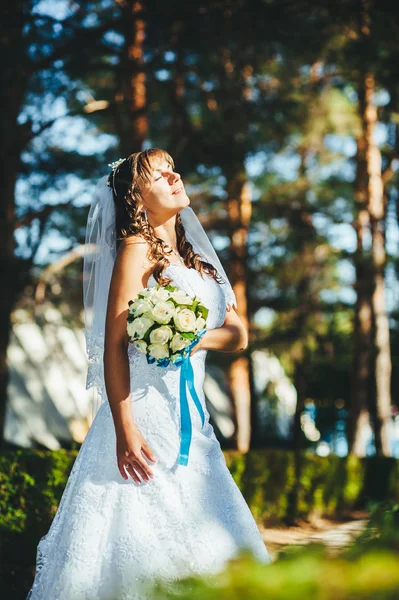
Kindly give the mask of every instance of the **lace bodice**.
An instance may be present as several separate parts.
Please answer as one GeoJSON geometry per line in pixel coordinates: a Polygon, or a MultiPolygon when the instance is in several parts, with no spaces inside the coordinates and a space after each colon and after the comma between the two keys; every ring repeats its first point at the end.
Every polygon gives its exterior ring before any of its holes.
{"type": "MultiPolygon", "coordinates": [[[[209,308],[209,312],[207,324],[208,329],[220,327],[224,322],[226,311],[226,303],[224,294],[221,287],[214,278],[205,274],[204,279],[196,269],[187,267],[178,263],[173,263],[165,269],[165,274],[173,280],[172,284],[201,299],[204,304],[209,308]]],[[[148,281],[148,287],[153,287],[156,282],[152,274],[148,281]]]]}

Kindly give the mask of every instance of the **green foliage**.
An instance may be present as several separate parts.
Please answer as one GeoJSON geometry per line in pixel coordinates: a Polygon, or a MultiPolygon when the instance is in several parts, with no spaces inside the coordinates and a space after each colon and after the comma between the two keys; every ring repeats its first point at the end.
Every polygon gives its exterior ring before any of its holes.
{"type": "Polygon", "coordinates": [[[325,548],[319,544],[313,544],[305,548],[297,549],[285,557],[269,565],[261,565],[249,555],[242,554],[237,560],[231,561],[222,574],[209,577],[187,578],[173,586],[159,584],[154,594],[154,600],[179,598],[183,600],[238,600],[244,597],[248,600],[301,600],[352,600],[356,598],[364,600],[396,600],[398,596],[399,582],[398,557],[390,551],[371,551],[364,553],[355,561],[346,560],[342,558],[329,556],[325,548]]]}
{"type": "Polygon", "coordinates": [[[369,504],[370,512],[370,517],[367,526],[357,538],[357,543],[353,548],[349,548],[346,552],[349,558],[354,558],[358,556],[362,549],[366,548],[371,549],[377,549],[381,550],[386,549],[399,553],[399,503],[394,500],[388,499],[381,502],[372,502],[369,504]]]}
{"type": "Polygon", "coordinates": [[[0,456],[0,535],[2,542],[0,546],[0,579],[4,596],[9,599],[20,597],[21,591],[27,592],[33,576],[36,548],[41,537],[46,533],[55,514],[70,471],[77,453],[76,451],[59,450],[55,452],[18,450],[14,452],[7,452],[0,456]]]}
{"type": "MultiPolygon", "coordinates": [[[[55,451],[20,450],[5,452],[0,458],[0,535],[2,540],[0,560],[0,577],[6,598],[24,597],[33,579],[37,544],[47,532],[54,516],[77,452],[64,450],[55,451]]],[[[398,460],[375,457],[368,459],[329,457],[319,457],[303,452],[302,457],[302,473],[298,495],[297,516],[305,518],[314,511],[331,516],[337,516],[362,502],[365,506],[378,495],[381,472],[386,481],[384,490],[392,502],[376,509],[373,522],[364,539],[371,552],[375,547],[399,550],[399,493],[397,481],[398,460]],[[375,534],[376,528],[385,534],[375,534]]],[[[277,524],[286,519],[290,510],[289,496],[295,485],[294,456],[291,452],[267,449],[250,451],[244,455],[230,449],[224,452],[228,467],[258,522],[277,524]]],[[[318,598],[311,590],[318,593],[323,580],[314,574],[321,573],[328,567],[327,577],[334,581],[334,569],[326,558],[312,551],[286,560],[285,567],[252,565],[246,558],[242,564],[236,564],[226,576],[218,597],[239,598],[242,589],[248,584],[248,598],[289,598],[318,598]],[[288,584],[296,580],[303,596],[283,596],[289,591],[297,593],[289,587],[283,592],[282,581],[288,584]],[[238,573],[242,573],[244,587],[240,583],[238,573]],[[305,568],[310,571],[299,576],[305,568]]],[[[365,569],[370,564],[381,564],[382,559],[387,561],[386,593],[390,595],[390,573],[391,555],[376,556],[372,553],[361,559],[365,569]]],[[[206,597],[213,598],[216,591],[207,582],[195,584],[192,598],[206,597]]],[[[351,582],[357,570],[349,564],[336,563],[336,568],[340,567],[351,582]]],[[[374,598],[394,598],[389,595],[374,598]]],[[[341,599],[348,597],[336,595],[341,599]]]]}
{"type": "MultiPolygon", "coordinates": [[[[365,475],[367,471],[367,459],[359,459],[353,456],[343,458],[335,456],[324,458],[303,451],[301,477],[298,493],[296,515],[289,514],[292,509],[288,501],[295,484],[294,455],[290,452],[279,450],[269,450],[255,449],[246,454],[230,451],[225,452],[227,464],[237,484],[240,488],[255,517],[265,523],[272,524],[278,523],[288,518],[305,518],[314,511],[331,517],[342,515],[345,511],[357,507],[361,501],[366,505],[368,500],[373,498],[374,481],[378,474],[378,468],[367,484],[371,489],[365,488],[365,475]]],[[[395,473],[391,471],[387,489],[396,499],[395,473]]],[[[386,459],[380,459],[380,464],[385,464],[386,459]]]]}
{"type": "Polygon", "coordinates": [[[356,538],[355,543],[341,551],[338,555],[332,556],[324,545],[314,542],[305,547],[291,546],[280,552],[277,560],[268,565],[261,564],[248,552],[243,551],[236,559],[230,561],[221,573],[210,576],[189,577],[172,584],[159,583],[154,586],[153,600],[180,598],[187,600],[240,599],[244,597],[250,600],[303,600],[351,600],[355,599],[368,600],[397,600],[399,585],[398,553],[399,547],[399,503],[390,501],[372,504],[369,524],[364,531],[356,538]]]}

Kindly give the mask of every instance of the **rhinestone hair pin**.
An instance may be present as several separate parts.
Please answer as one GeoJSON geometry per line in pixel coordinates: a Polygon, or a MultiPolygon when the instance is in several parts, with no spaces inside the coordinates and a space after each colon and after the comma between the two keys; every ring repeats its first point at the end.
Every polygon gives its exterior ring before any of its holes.
{"type": "MultiPolygon", "coordinates": [[[[119,158],[119,159],[113,162],[108,164],[109,168],[110,166],[114,175],[115,175],[115,173],[118,168],[126,159],[127,158],[119,158]]],[[[107,183],[108,187],[112,187],[115,194],[116,196],[117,194],[115,188],[114,181],[114,177],[112,186],[111,185],[108,179],[107,183]]]]}

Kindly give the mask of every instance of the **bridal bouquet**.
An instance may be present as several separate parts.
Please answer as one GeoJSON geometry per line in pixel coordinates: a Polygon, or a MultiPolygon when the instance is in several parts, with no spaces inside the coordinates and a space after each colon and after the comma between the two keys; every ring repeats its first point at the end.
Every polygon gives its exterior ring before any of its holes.
{"type": "Polygon", "coordinates": [[[129,309],[127,319],[127,332],[129,336],[129,343],[133,344],[140,352],[145,353],[148,365],[156,362],[157,366],[166,367],[170,362],[180,367],[180,402],[181,438],[178,464],[187,466],[192,434],[192,427],[186,387],[187,385],[196,408],[201,418],[203,428],[205,423],[205,414],[199,397],[195,389],[193,368],[190,359],[190,350],[199,341],[206,331],[206,322],[209,310],[196,296],[191,296],[183,290],[171,285],[161,286],[157,284],[152,288],[146,288],[140,291],[137,298],[133,301],[129,301],[129,309]]]}
{"type": "Polygon", "coordinates": [[[137,299],[129,302],[129,310],[127,318],[127,331],[130,343],[136,347],[138,351],[146,354],[148,364],[156,362],[160,366],[167,366],[170,362],[179,364],[183,358],[188,356],[192,346],[196,344],[205,332],[206,322],[209,311],[196,296],[191,296],[186,292],[172,285],[161,286],[157,284],[151,288],[145,288],[139,292],[137,299]]]}

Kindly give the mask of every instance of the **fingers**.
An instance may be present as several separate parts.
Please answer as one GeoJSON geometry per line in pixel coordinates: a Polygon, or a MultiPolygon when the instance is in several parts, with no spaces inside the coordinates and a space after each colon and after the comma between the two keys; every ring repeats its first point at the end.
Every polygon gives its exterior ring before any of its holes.
{"type": "Polygon", "coordinates": [[[134,481],[141,484],[143,480],[147,482],[154,477],[152,470],[144,459],[143,455],[150,459],[150,460],[157,463],[157,459],[147,443],[143,438],[140,442],[134,449],[127,450],[126,447],[122,449],[120,448],[117,449],[117,463],[119,471],[124,480],[128,480],[128,473],[134,481]],[[141,476],[142,480],[137,476],[141,476]]]}
{"type": "Polygon", "coordinates": [[[126,473],[130,474],[131,478],[138,483],[141,483],[142,480],[138,477],[137,472],[143,480],[148,481],[154,477],[152,472],[145,461],[141,459],[131,459],[130,462],[126,462],[126,457],[122,460],[118,461],[118,468],[120,472],[123,479],[127,480],[128,476],[126,473]]]}
{"type": "Polygon", "coordinates": [[[128,463],[125,467],[125,468],[131,476],[133,480],[137,482],[137,483],[141,483],[141,481],[140,479],[135,472],[133,467],[129,464],[128,463]]]}
{"type": "Polygon", "coordinates": [[[148,444],[144,444],[142,448],[143,453],[152,461],[157,463],[157,459],[152,451],[149,447],[148,444]]]}
{"type": "Polygon", "coordinates": [[[119,472],[125,481],[128,477],[124,469],[124,466],[122,462],[118,460],[117,463],[119,472]]]}
{"type": "Polygon", "coordinates": [[[149,468],[145,461],[139,461],[138,458],[134,464],[134,467],[136,470],[146,482],[153,478],[153,474],[151,470],[149,468]]]}

